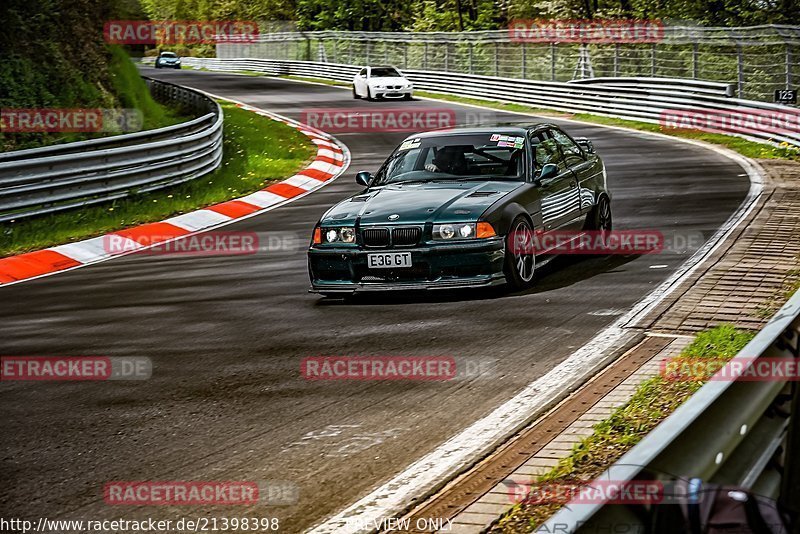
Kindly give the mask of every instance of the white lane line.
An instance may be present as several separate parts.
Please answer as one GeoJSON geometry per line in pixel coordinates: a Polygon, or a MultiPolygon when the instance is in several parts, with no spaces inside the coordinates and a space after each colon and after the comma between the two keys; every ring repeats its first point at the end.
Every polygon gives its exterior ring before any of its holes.
{"type": "Polygon", "coordinates": [[[733,160],[745,169],[751,183],[748,195],[736,211],[715,234],[678,269],[656,289],[634,305],[632,309],[545,375],[530,384],[522,391],[489,414],[444,443],[381,486],[345,509],[309,530],[313,534],[351,534],[375,531],[362,526],[379,523],[382,518],[391,517],[409,508],[413,502],[426,496],[442,483],[475,462],[518,430],[578,387],[608,363],[614,352],[635,336],[636,332],[628,327],[644,317],[710,257],[752,210],[763,189],[761,170],[755,162],[727,149],[704,143],[647,132],[638,132],[675,141],[684,142],[712,150],[733,160]]]}

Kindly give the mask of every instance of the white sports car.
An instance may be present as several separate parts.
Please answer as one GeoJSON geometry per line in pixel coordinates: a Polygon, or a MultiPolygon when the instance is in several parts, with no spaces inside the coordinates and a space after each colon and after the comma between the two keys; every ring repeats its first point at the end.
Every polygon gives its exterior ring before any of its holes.
{"type": "Polygon", "coordinates": [[[402,98],[408,100],[412,98],[413,85],[397,68],[389,66],[381,66],[377,67],[363,67],[353,79],[353,98],[365,98],[369,100],[383,98],[402,98]]]}

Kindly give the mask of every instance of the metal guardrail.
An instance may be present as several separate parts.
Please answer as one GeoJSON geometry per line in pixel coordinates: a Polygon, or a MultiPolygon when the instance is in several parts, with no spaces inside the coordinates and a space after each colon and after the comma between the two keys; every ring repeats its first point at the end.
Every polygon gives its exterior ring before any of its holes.
{"type": "MultiPolygon", "coordinates": [[[[797,514],[800,510],[800,395],[797,381],[733,381],[712,379],[596,480],[609,480],[618,483],[634,480],[657,480],[667,484],[676,477],[698,477],[708,482],[746,487],[757,495],[773,498],[797,514]]],[[[596,503],[566,506],[542,526],[537,532],[647,532],[643,521],[647,515],[629,505],[596,503]]],[[[744,369],[765,358],[786,360],[800,365],[800,292],[798,292],[732,361],[742,361],[744,369]]]]}
{"type": "Polygon", "coordinates": [[[187,122],[158,129],[85,141],[10,152],[0,153],[0,222],[86,206],[173,186],[205,175],[218,167],[222,157],[223,114],[220,106],[206,95],[190,89],[151,79],[145,79],[155,99],[186,109],[199,117],[187,122]]]}
{"type": "MultiPolygon", "coordinates": [[[[441,72],[407,70],[403,73],[414,83],[414,89],[466,97],[516,103],[574,113],[588,113],[659,124],[663,113],[671,111],[700,112],[711,114],[725,114],[736,110],[770,117],[784,115],[791,118],[785,126],[772,132],[750,127],[731,127],[724,132],[760,142],[788,143],[800,146],[800,112],[794,108],[769,103],[726,97],[730,90],[726,84],[693,80],[654,78],[623,78],[613,82],[552,82],[441,72]]],[[[252,71],[275,75],[289,75],[350,82],[360,67],[352,65],[312,62],[244,58],[234,59],[200,58],[183,58],[184,66],[223,71],[252,71]]]]}
{"type": "Polygon", "coordinates": [[[584,43],[572,33],[561,40],[555,35],[547,42],[518,42],[508,29],[484,31],[448,32],[270,31],[266,27],[253,43],[218,43],[216,56],[220,58],[254,58],[313,61],[348,64],[394,64],[399,68],[564,82],[575,78],[596,77],[661,77],[710,80],[735,84],[738,97],[772,102],[774,89],[792,89],[800,78],[800,26],[772,25],[734,28],[704,27],[690,24],[686,21],[664,21],[662,39],[652,43],[632,42],[598,43],[589,38],[584,43]]]}

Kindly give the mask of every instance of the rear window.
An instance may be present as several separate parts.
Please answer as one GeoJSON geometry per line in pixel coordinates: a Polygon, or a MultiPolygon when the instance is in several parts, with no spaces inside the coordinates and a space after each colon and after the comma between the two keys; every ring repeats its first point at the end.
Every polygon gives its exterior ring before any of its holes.
{"type": "Polygon", "coordinates": [[[174,58],[178,56],[175,53],[171,52],[162,52],[161,55],[161,57],[170,58],[174,58]]]}

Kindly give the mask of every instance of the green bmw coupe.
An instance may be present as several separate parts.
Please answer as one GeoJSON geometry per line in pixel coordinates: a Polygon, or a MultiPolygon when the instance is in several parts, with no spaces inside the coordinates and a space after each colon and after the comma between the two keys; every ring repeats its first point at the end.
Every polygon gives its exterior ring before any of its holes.
{"type": "Polygon", "coordinates": [[[532,283],[536,268],[553,255],[533,244],[539,234],[555,231],[577,236],[588,230],[604,233],[611,231],[611,206],[604,164],[587,138],[574,139],[554,125],[540,124],[529,127],[506,127],[439,131],[409,136],[389,157],[374,175],[364,171],[358,173],[355,180],[366,189],[328,209],[314,229],[308,256],[311,291],[331,296],[371,290],[462,288],[506,283],[514,289],[523,289],[532,283]]]}

